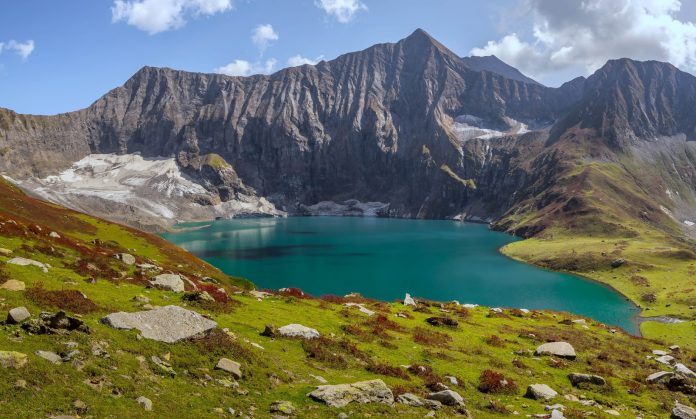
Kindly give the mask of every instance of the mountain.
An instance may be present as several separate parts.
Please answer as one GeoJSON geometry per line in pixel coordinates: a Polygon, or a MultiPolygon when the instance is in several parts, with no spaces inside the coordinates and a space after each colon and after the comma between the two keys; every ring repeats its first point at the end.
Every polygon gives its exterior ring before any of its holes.
{"type": "Polygon", "coordinates": [[[475,56],[463,57],[462,59],[467,66],[476,71],[486,71],[498,74],[508,79],[520,81],[525,83],[542,84],[526,76],[517,69],[504,62],[494,55],[489,56],[475,56]]]}

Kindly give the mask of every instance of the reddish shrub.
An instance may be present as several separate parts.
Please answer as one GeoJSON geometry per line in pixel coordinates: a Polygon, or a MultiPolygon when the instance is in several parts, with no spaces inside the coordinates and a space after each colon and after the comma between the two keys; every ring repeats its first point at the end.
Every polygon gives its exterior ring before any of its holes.
{"type": "Polygon", "coordinates": [[[491,335],[485,339],[485,343],[486,343],[491,346],[498,347],[503,347],[505,346],[505,342],[503,339],[496,335],[491,335]]]}
{"type": "Polygon", "coordinates": [[[484,393],[499,394],[514,394],[517,392],[518,388],[517,384],[511,379],[507,378],[502,374],[489,370],[485,370],[480,374],[478,390],[484,393]]]}
{"type": "Polygon", "coordinates": [[[55,307],[69,312],[83,314],[99,311],[100,307],[86,297],[80,292],[76,290],[45,290],[41,283],[35,287],[31,288],[26,291],[26,297],[39,305],[55,307]]]}
{"type": "Polygon", "coordinates": [[[319,298],[323,301],[325,301],[331,303],[338,304],[342,304],[347,300],[343,297],[337,296],[338,295],[334,295],[328,294],[330,295],[324,295],[319,298]]]}
{"type": "Polygon", "coordinates": [[[396,367],[381,363],[371,363],[366,367],[367,371],[377,374],[392,377],[400,378],[406,380],[410,380],[410,378],[404,369],[400,367],[396,367]]]}
{"type": "Polygon", "coordinates": [[[309,294],[304,293],[301,289],[297,288],[283,288],[279,290],[278,289],[278,294],[282,295],[282,296],[299,298],[303,299],[312,298],[309,294]]]}
{"type": "Polygon", "coordinates": [[[439,347],[445,346],[452,341],[451,337],[445,333],[426,329],[419,327],[413,328],[413,338],[414,342],[419,343],[425,345],[439,347]]]}

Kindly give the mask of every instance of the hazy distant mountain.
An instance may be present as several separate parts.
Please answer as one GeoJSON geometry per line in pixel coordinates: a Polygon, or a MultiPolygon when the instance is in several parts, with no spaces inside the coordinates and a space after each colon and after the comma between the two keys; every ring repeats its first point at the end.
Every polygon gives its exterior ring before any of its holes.
{"type": "Polygon", "coordinates": [[[541,84],[531,78],[527,77],[517,69],[509,65],[498,58],[494,55],[488,56],[471,56],[462,58],[465,64],[475,71],[489,71],[503,76],[509,79],[528,83],[541,84]]]}
{"type": "MultiPolygon", "coordinates": [[[[271,75],[236,77],[146,67],[84,110],[53,116],[28,116],[0,110],[0,169],[17,178],[58,174],[90,154],[107,153],[173,157],[184,176],[204,187],[207,193],[181,193],[171,219],[187,219],[192,212],[181,210],[181,197],[198,206],[219,206],[221,202],[234,202],[231,209],[252,201],[263,213],[273,212],[261,198],[266,198],[279,210],[295,213],[311,212],[312,205],[324,201],[341,202],[352,199],[386,204],[380,214],[403,217],[480,219],[496,221],[495,226],[529,236],[571,218],[581,224],[600,204],[584,195],[584,188],[595,188],[579,168],[595,169],[591,162],[615,166],[626,185],[597,172],[612,200],[608,205],[627,217],[650,217],[657,227],[674,230],[684,220],[693,219],[696,151],[686,139],[694,138],[696,79],[664,63],[623,60],[609,63],[589,79],[579,78],[554,89],[531,81],[493,57],[462,59],[420,29],[397,43],[381,44],[322,63],[285,69],[271,75]],[[680,167],[677,176],[661,155],[680,167]],[[481,71],[472,63],[484,64],[492,71],[481,71]]],[[[115,211],[113,206],[78,198],[86,191],[76,191],[74,206],[127,222],[142,213],[136,199],[125,203],[127,210],[115,211]]]]}

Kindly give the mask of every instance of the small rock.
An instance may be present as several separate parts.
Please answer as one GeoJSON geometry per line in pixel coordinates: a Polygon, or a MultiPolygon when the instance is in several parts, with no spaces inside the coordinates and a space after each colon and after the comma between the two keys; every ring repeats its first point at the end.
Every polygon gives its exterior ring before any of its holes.
{"type": "Polygon", "coordinates": [[[53,352],[47,351],[38,350],[34,354],[54,364],[61,364],[62,362],[62,358],[57,354],[53,352]]]}
{"type": "Polygon", "coordinates": [[[26,389],[27,385],[27,381],[23,379],[17,379],[14,384],[14,388],[19,390],[20,389],[26,389]]]}
{"type": "Polygon", "coordinates": [[[153,407],[153,404],[151,400],[143,396],[139,396],[136,400],[139,405],[146,411],[152,411],[153,407]]]}
{"type": "Polygon", "coordinates": [[[357,307],[361,313],[362,313],[368,316],[372,316],[376,313],[373,311],[368,309],[361,304],[356,303],[352,303],[348,302],[350,303],[345,303],[344,306],[349,308],[352,307],[357,307]]]}
{"type": "Polygon", "coordinates": [[[26,354],[14,351],[0,351],[0,367],[5,368],[18,369],[24,367],[28,362],[28,358],[26,354]]]}
{"type": "Polygon", "coordinates": [[[155,277],[150,283],[153,286],[165,290],[176,292],[185,292],[185,287],[184,282],[179,274],[162,274],[155,277]]]}
{"type": "Polygon", "coordinates": [[[576,319],[572,321],[572,323],[582,325],[586,325],[587,323],[585,319],[576,319]]]}
{"type": "Polygon", "coordinates": [[[459,384],[458,380],[456,377],[452,376],[445,376],[444,378],[449,381],[452,385],[458,386],[459,384]]]}
{"type": "Polygon", "coordinates": [[[293,415],[295,411],[294,405],[289,401],[274,401],[270,406],[269,411],[272,413],[278,413],[286,415],[293,415]]]}
{"type": "Polygon", "coordinates": [[[317,330],[304,326],[300,324],[289,324],[278,329],[279,336],[290,337],[299,337],[305,339],[311,339],[318,338],[321,336],[317,330]]]}
{"type": "Polygon", "coordinates": [[[450,390],[444,390],[428,394],[427,399],[432,400],[438,401],[444,405],[453,406],[460,406],[464,404],[464,400],[462,396],[458,393],[454,391],[450,390]]]}
{"type": "Polygon", "coordinates": [[[14,324],[20,323],[26,319],[30,318],[30,314],[26,307],[17,307],[9,310],[7,318],[7,323],[14,324]]]}
{"type": "Polygon", "coordinates": [[[20,257],[16,257],[10,260],[6,263],[21,266],[34,266],[40,268],[44,273],[48,273],[48,265],[34,260],[20,257]]]}
{"type": "Polygon", "coordinates": [[[239,379],[242,377],[241,364],[238,363],[227,358],[221,358],[216,365],[215,369],[221,370],[230,373],[235,379],[239,379]]]}
{"type": "Polygon", "coordinates": [[[177,375],[171,364],[167,362],[156,356],[151,356],[151,361],[157,366],[160,371],[173,377],[177,375]]]}
{"type": "Polygon", "coordinates": [[[447,317],[431,317],[426,319],[426,322],[434,326],[443,326],[454,327],[458,326],[458,321],[454,319],[447,317]]]}
{"type": "Polygon", "coordinates": [[[261,334],[261,336],[264,336],[274,338],[278,336],[279,336],[279,332],[275,326],[271,324],[266,324],[264,330],[261,334]]]}
{"type": "Polygon", "coordinates": [[[546,384],[533,384],[528,386],[527,391],[525,397],[531,398],[535,400],[550,400],[556,397],[558,393],[546,384]]]}
{"type": "Polygon", "coordinates": [[[625,259],[617,259],[613,261],[612,260],[611,266],[612,268],[616,268],[620,267],[626,263],[625,259]]]}
{"type": "Polygon", "coordinates": [[[675,400],[675,405],[672,411],[672,418],[677,419],[696,419],[696,410],[690,406],[684,405],[675,400]]]}
{"type": "Polygon", "coordinates": [[[621,416],[620,412],[617,412],[619,411],[612,409],[608,409],[610,410],[606,410],[603,412],[611,416],[621,416]]]}
{"type": "Polygon", "coordinates": [[[73,407],[78,413],[83,414],[87,412],[88,408],[87,404],[80,400],[78,399],[73,402],[73,407]]]}
{"type": "Polygon", "coordinates": [[[62,237],[57,233],[52,231],[49,235],[49,237],[57,239],[59,239],[62,237]]]}
{"type": "Polygon", "coordinates": [[[663,356],[667,355],[667,352],[663,350],[652,350],[652,354],[656,356],[663,356]]]}
{"type": "Polygon", "coordinates": [[[10,291],[23,291],[27,288],[26,287],[25,283],[21,281],[12,279],[7,280],[7,281],[0,285],[0,289],[2,289],[10,291]]]}
{"type": "Polygon", "coordinates": [[[407,306],[411,306],[416,307],[417,305],[415,301],[408,292],[407,294],[406,292],[405,297],[403,303],[403,304],[407,306]]]}
{"type": "Polygon", "coordinates": [[[675,372],[684,376],[690,378],[696,379],[696,373],[695,373],[690,369],[683,364],[679,363],[677,363],[674,367],[675,372]]]}
{"type": "Polygon", "coordinates": [[[400,395],[396,397],[396,402],[399,403],[414,407],[426,407],[430,409],[435,410],[442,408],[442,403],[436,400],[425,399],[411,393],[405,393],[400,395]]]}
{"type": "Polygon", "coordinates": [[[606,384],[606,380],[602,377],[597,375],[583,374],[577,373],[573,373],[568,375],[569,380],[570,380],[572,385],[577,387],[579,384],[586,383],[595,385],[599,386],[603,386],[606,384]]]}
{"type": "Polygon", "coordinates": [[[90,331],[89,327],[85,325],[83,321],[75,317],[67,316],[65,312],[60,311],[54,314],[46,312],[40,313],[38,318],[29,320],[22,324],[22,328],[28,332],[34,334],[54,334],[61,333],[61,331],[80,331],[88,334],[90,331]]]}
{"type": "Polygon", "coordinates": [[[678,345],[673,345],[669,347],[670,351],[675,352],[679,352],[680,350],[680,346],[678,345]]]}
{"type": "Polygon", "coordinates": [[[665,371],[659,371],[661,372],[657,372],[650,375],[646,378],[646,382],[650,384],[656,384],[664,381],[668,379],[674,375],[674,373],[673,372],[665,371]]]}
{"type": "Polygon", "coordinates": [[[135,295],[137,296],[133,297],[133,301],[144,304],[150,303],[151,300],[147,297],[141,294],[139,295],[135,295]]]}
{"type": "Polygon", "coordinates": [[[0,248],[0,256],[8,256],[12,255],[13,251],[5,248],[0,248]]]}
{"type": "Polygon", "coordinates": [[[134,256],[130,254],[126,253],[119,253],[115,255],[115,258],[127,265],[133,265],[137,262],[134,256]]]}
{"type": "Polygon", "coordinates": [[[654,359],[656,361],[665,365],[667,365],[672,366],[676,360],[673,356],[669,355],[665,355],[654,359]]]}
{"type": "Polygon", "coordinates": [[[569,343],[565,342],[553,342],[540,345],[536,350],[534,354],[538,356],[543,355],[551,355],[572,360],[576,359],[576,353],[573,347],[569,343]]]}
{"type": "Polygon", "coordinates": [[[325,385],[317,387],[318,388],[307,395],[314,400],[324,402],[327,406],[340,408],[354,402],[363,404],[370,403],[381,403],[391,405],[394,403],[394,397],[391,391],[382,380],[378,379],[349,384],[331,385],[325,385]]]}

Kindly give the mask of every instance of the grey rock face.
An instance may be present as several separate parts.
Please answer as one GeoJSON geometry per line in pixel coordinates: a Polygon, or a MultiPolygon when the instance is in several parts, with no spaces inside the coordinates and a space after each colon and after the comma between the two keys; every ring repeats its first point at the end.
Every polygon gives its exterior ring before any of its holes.
{"type": "Polygon", "coordinates": [[[134,256],[130,254],[126,253],[120,253],[114,256],[119,260],[122,262],[127,265],[133,265],[137,262],[134,256]]]}
{"type": "Polygon", "coordinates": [[[100,321],[114,328],[126,330],[135,329],[139,330],[143,337],[167,343],[172,343],[198,335],[209,331],[216,327],[217,323],[204,317],[197,313],[177,306],[171,306],[159,307],[151,310],[132,313],[119,312],[110,314],[100,321]]]}
{"type": "Polygon", "coordinates": [[[674,376],[674,373],[670,371],[661,371],[649,375],[646,379],[646,382],[650,384],[654,384],[663,382],[667,380],[671,377],[674,376]]]}
{"type": "Polygon", "coordinates": [[[558,393],[546,384],[533,384],[528,386],[525,396],[531,398],[535,400],[551,400],[557,396],[558,396],[558,393]]]}
{"type": "Polygon", "coordinates": [[[381,403],[391,405],[394,403],[394,397],[391,391],[382,380],[377,379],[349,384],[331,385],[325,385],[317,387],[318,388],[307,395],[314,400],[320,401],[331,407],[343,407],[351,403],[359,403],[363,404],[370,403],[381,403]]]}
{"type": "Polygon", "coordinates": [[[299,324],[289,324],[278,329],[278,335],[286,337],[297,337],[305,339],[314,339],[320,337],[320,333],[316,330],[299,324]]]}
{"type": "Polygon", "coordinates": [[[574,348],[569,343],[565,342],[553,342],[540,345],[535,351],[535,355],[551,355],[572,360],[576,358],[576,354],[574,348]]]}
{"type": "Polygon", "coordinates": [[[445,405],[452,406],[458,406],[464,404],[464,400],[462,396],[456,392],[449,390],[438,391],[440,392],[429,393],[427,397],[430,400],[434,400],[439,402],[445,405]]]}
{"type": "Polygon", "coordinates": [[[696,409],[686,405],[682,404],[675,400],[675,405],[672,411],[672,418],[677,419],[696,419],[696,409]]]}
{"type": "Polygon", "coordinates": [[[185,292],[185,285],[180,275],[176,274],[162,274],[155,277],[150,283],[152,285],[157,288],[170,291],[177,292],[185,292]]]}
{"type": "Polygon", "coordinates": [[[603,386],[606,384],[606,380],[602,377],[597,375],[584,374],[580,373],[572,373],[568,375],[568,377],[574,387],[584,383],[591,384],[599,386],[603,386]]]}
{"type": "Polygon", "coordinates": [[[35,352],[36,355],[54,364],[58,364],[62,363],[62,358],[57,354],[53,352],[40,350],[35,352]]]}
{"type": "Polygon", "coordinates": [[[27,319],[31,316],[27,308],[25,307],[17,307],[9,310],[7,320],[8,323],[19,323],[27,319]]]}
{"type": "Polygon", "coordinates": [[[442,402],[435,400],[425,399],[411,393],[405,393],[400,395],[396,397],[396,402],[410,406],[417,407],[425,407],[434,410],[440,409],[442,406],[442,402]]]}
{"type": "Polygon", "coordinates": [[[241,364],[238,363],[227,358],[221,358],[216,365],[215,369],[221,370],[230,373],[235,379],[239,379],[242,377],[241,364]]]}
{"type": "Polygon", "coordinates": [[[30,259],[20,257],[16,257],[7,261],[6,263],[21,266],[35,266],[41,269],[44,273],[48,273],[48,267],[46,264],[30,259]]]}

